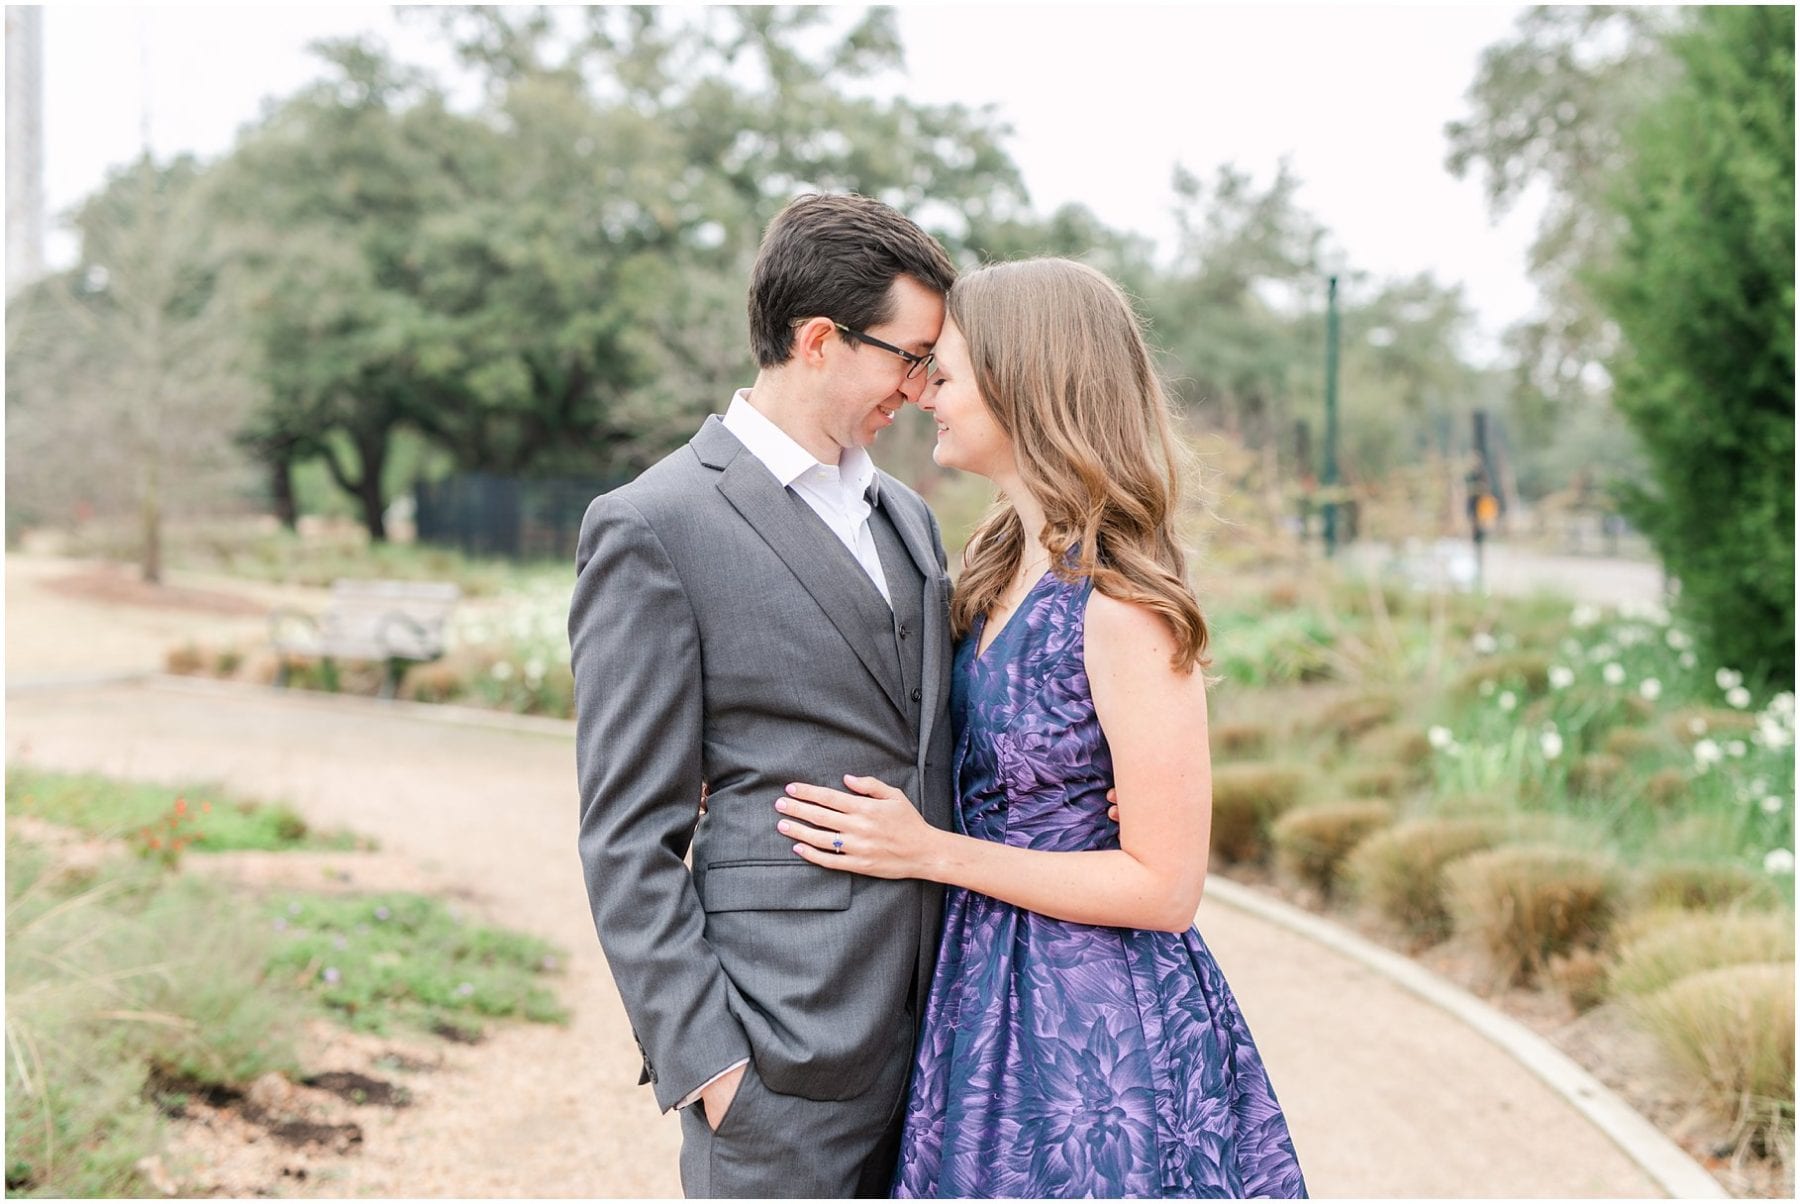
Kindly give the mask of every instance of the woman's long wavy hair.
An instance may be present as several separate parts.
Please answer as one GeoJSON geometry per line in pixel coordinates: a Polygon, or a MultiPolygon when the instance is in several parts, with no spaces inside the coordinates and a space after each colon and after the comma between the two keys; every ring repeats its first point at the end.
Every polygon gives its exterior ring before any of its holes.
{"type": "MultiPolygon", "coordinates": [[[[988,266],[959,278],[947,297],[947,312],[967,341],[977,389],[1011,442],[1022,480],[1045,509],[1042,543],[1050,550],[1053,569],[1066,581],[1087,574],[1104,595],[1146,606],[1166,620],[1176,637],[1175,670],[1205,666],[1208,627],[1186,578],[1186,563],[1175,530],[1182,456],[1172,432],[1168,403],[1131,304],[1110,278],[1085,265],[1065,259],[1041,258],[988,266]]],[[[1028,542],[1020,517],[1000,496],[971,536],[952,605],[952,625],[959,638],[1003,595],[1020,566],[1028,542]]]]}

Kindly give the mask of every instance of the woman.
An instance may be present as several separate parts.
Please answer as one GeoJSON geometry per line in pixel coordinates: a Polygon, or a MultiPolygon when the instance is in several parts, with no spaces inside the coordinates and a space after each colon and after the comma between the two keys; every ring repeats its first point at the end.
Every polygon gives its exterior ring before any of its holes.
{"type": "Polygon", "coordinates": [[[902,793],[872,778],[845,777],[849,792],[796,784],[776,806],[798,855],[817,865],[886,878],[918,877],[948,884],[940,959],[923,1021],[894,1188],[898,1197],[1303,1196],[1306,1190],[1284,1119],[1235,1000],[1192,922],[1204,885],[1211,808],[1203,667],[1207,631],[1173,534],[1178,471],[1165,400],[1129,302],[1101,273],[1068,260],[1044,259],[993,266],[962,277],[950,293],[932,381],[919,405],[937,418],[936,461],[991,478],[1001,498],[971,539],[952,608],[958,833],[930,828],[902,793]],[[1108,818],[1106,791],[1116,782],[1118,823],[1108,818]]]}

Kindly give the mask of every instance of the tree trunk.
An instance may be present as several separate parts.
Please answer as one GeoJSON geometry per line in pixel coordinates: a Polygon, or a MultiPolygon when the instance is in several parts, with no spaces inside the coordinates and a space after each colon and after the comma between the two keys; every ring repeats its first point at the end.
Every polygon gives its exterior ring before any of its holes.
{"type": "Polygon", "coordinates": [[[294,495],[291,461],[284,457],[272,457],[268,463],[270,492],[276,515],[282,526],[291,532],[297,529],[297,503],[294,495]]]}
{"type": "Polygon", "coordinates": [[[385,502],[382,486],[388,444],[385,432],[368,432],[356,442],[361,465],[361,474],[356,491],[364,513],[364,521],[373,543],[386,543],[388,538],[385,526],[385,502]]]}

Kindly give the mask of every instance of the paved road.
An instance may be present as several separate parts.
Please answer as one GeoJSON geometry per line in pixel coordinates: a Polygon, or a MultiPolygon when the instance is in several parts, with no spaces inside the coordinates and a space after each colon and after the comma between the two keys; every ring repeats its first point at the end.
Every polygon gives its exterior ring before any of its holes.
{"type": "MultiPolygon", "coordinates": [[[[1658,562],[1594,556],[1559,555],[1496,543],[1484,548],[1482,568],[1483,585],[1488,591],[1505,596],[1526,596],[1536,593],[1553,593],[1594,605],[1662,604],[1664,596],[1664,574],[1658,562]]],[[[1402,549],[1369,541],[1351,545],[1343,554],[1346,565],[1403,577],[1422,584],[1467,587],[1473,582],[1476,570],[1471,543],[1466,540],[1443,540],[1402,549]]]]}
{"type": "MultiPolygon", "coordinates": [[[[375,1133],[341,1178],[317,1186],[321,1194],[406,1196],[671,1196],[677,1194],[675,1122],[656,1115],[648,1093],[635,1086],[636,1058],[619,1002],[593,935],[574,854],[573,749],[566,735],[451,725],[429,715],[370,702],[149,682],[13,693],[7,703],[7,757],[47,768],[90,770],[174,783],[211,778],[239,791],[289,799],[314,823],[351,826],[470,889],[485,915],[558,941],[573,953],[563,994],[575,1014],[568,1031],[521,1025],[457,1059],[392,1126],[375,1133]]],[[[1661,1195],[1654,1183],[1566,1102],[1483,1037],[1365,968],[1284,929],[1209,900],[1198,923],[1232,983],[1271,1070],[1314,1194],[1333,1197],[1647,1197],[1661,1195]]]]}

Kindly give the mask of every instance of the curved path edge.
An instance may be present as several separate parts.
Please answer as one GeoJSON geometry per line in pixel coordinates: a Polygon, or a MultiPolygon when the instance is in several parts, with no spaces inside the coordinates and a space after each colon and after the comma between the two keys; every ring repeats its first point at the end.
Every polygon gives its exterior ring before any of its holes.
{"type": "Polygon", "coordinates": [[[1725,1199],[1731,1196],[1716,1179],[1646,1118],[1545,1039],[1463,989],[1405,957],[1300,907],[1269,897],[1247,886],[1210,874],[1205,889],[1211,899],[1297,933],[1359,963],[1445,1011],[1489,1039],[1559,1093],[1675,1199],[1725,1199]]]}

